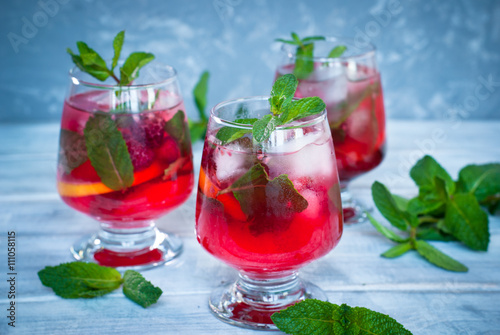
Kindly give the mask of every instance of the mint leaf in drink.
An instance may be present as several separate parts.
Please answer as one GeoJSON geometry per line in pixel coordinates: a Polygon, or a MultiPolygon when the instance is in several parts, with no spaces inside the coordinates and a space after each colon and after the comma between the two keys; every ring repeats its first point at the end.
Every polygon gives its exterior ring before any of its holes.
{"type": "Polygon", "coordinates": [[[294,74],[300,79],[304,79],[308,77],[314,70],[314,43],[306,43],[308,44],[303,44],[297,47],[296,56],[296,60],[294,70],[294,74]]]}
{"type": "Polygon", "coordinates": [[[467,272],[468,268],[463,264],[448,256],[432,246],[428,243],[422,240],[418,240],[415,242],[415,246],[418,253],[428,260],[428,261],[437,266],[450,271],[459,272],[467,272]]]}
{"type": "Polygon", "coordinates": [[[274,115],[268,114],[259,119],[253,123],[253,127],[252,131],[254,140],[259,143],[269,138],[271,133],[275,130],[276,127],[279,123],[279,121],[274,115]]]}
{"type": "Polygon", "coordinates": [[[91,298],[104,295],[116,289],[121,285],[122,281],[121,275],[116,269],[100,266],[94,263],[73,262],[69,263],[64,263],[54,267],[48,266],[37,273],[43,285],[52,288],[57,295],[66,298],[91,298]]]}
{"type": "MultiPolygon", "coordinates": [[[[221,141],[221,145],[224,145],[233,141],[251,132],[251,129],[243,129],[235,127],[224,126],[216,133],[216,138],[221,141]]],[[[253,118],[249,118],[247,119],[237,119],[233,122],[240,124],[253,125],[259,119],[253,118]]]]}
{"type": "Polygon", "coordinates": [[[134,180],[134,174],[133,167],[126,143],[116,125],[109,115],[100,114],[96,114],[89,118],[84,129],[84,134],[87,153],[92,165],[103,183],[110,188],[114,190],[123,190],[131,186],[134,180]]]}
{"type": "Polygon", "coordinates": [[[182,110],[178,110],[171,119],[166,122],[164,126],[164,130],[173,138],[175,139],[183,153],[187,152],[189,150],[191,143],[185,138],[188,131],[185,121],[185,115],[182,110]]]}
{"type": "Polygon", "coordinates": [[[300,42],[305,43],[315,41],[324,41],[325,39],[325,37],[323,36],[309,36],[311,37],[307,37],[301,40],[303,41],[300,42]]]}
{"type": "Polygon", "coordinates": [[[60,150],[59,155],[59,163],[63,168],[65,173],[69,173],[74,169],[78,167],[86,161],[88,160],[84,136],[76,132],[64,129],[61,129],[60,135],[59,146],[60,150]]]}
{"type": "Polygon", "coordinates": [[[291,103],[298,85],[298,80],[294,75],[290,74],[286,74],[278,78],[273,85],[270,96],[269,101],[271,108],[271,113],[274,115],[278,115],[284,112],[285,110],[291,103]]]}
{"type": "Polygon", "coordinates": [[[119,84],[123,86],[131,84],[133,80],[139,77],[139,70],[144,66],[150,62],[155,58],[153,54],[144,52],[133,52],[129,56],[125,61],[123,65],[120,69],[120,82],[119,84]]]}
{"type": "Polygon", "coordinates": [[[135,271],[131,270],[127,270],[123,276],[123,292],[125,296],[136,303],[145,308],[157,302],[160,297],[163,293],[161,289],[153,285],[148,281],[139,273],[135,271]]]}
{"type": "Polygon", "coordinates": [[[274,324],[283,332],[296,335],[307,334],[360,334],[387,335],[389,334],[400,335],[412,334],[406,328],[395,320],[387,315],[380,313],[361,307],[351,307],[345,304],[339,305],[314,299],[307,299],[283,310],[273,314],[271,318],[274,324]]]}
{"type": "Polygon", "coordinates": [[[347,49],[347,47],[343,45],[340,45],[333,48],[328,55],[328,58],[337,58],[342,56],[343,54],[347,49]]]}
{"type": "Polygon", "coordinates": [[[451,200],[447,203],[444,224],[449,231],[454,236],[470,248],[474,250],[487,251],[489,242],[488,219],[487,215],[480,207],[478,202],[473,194],[466,194],[460,193],[453,196],[451,200]]]}
{"type": "Polygon", "coordinates": [[[271,180],[264,167],[260,162],[251,168],[243,175],[227,188],[219,192],[220,195],[231,191],[240,204],[242,210],[249,219],[255,221],[257,227],[259,224],[259,217],[266,216],[287,217],[295,213],[304,211],[308,206],[308,202],[296,189],[286,174],[282,174],[271,180]]]}
{"type": "Polygon", "coordinates": [[[308,116],[317,114],[323,111],[326,107],[326,105],[321,98],[317,97],[308,97],[298,100],[292,101],[289,108],[284,112],[280,118],[280,124],[286,124],[291,122],[308,116]]]}
{"type": "Polygon", "coordinates": [[[459,178],[457,183],[460,190],[465,193],[473,193],[480,203],[486,200],[490,197],[500,196],[500,164],[496,163],[491,164],[477,165],[469,165],[460,170],[459,174],[459,178]]]}
{"type": "Polygon", "coordinates": [[[115,37],[113,41],[113,43],[114,55],[112,60],[111,71],[113,71],[117,64],[120,57],[121,51],[124,41],[125,31],[120,31],[115,37]]]}
{"type": "Polygon", "coordinates": [[[371,214],[367,212],[366,214],[369,220],[376,229],[383,235],[389,239],[395,242],[400,243],[405,242],[409,240],[408,238],[404,238],[400,236],[393,231],[387,228],[378,222],[371,214]]]}
{"type": "Polygon", "coordinates": [[[384,185],[378,182],[374,182],[372,186],[372,196],[374,201],[377,208],[381,213],[392,225],[401,230],[407,230],[408,227],[414,227],[418,225],[418,221],[417,217],[413,215],[406,211],[402,211],[398,206],[395,201],[392,195],[387,189],[384,185]]]}
{"type": "MultiPolygon", "coordinates": [[[[81,56],[79,55],[74,54],[72,50],[69,48],[67,48],[67,51],[70,55],[75,65],[83,72],[85,72],[97,79],[101,81],[105,81],[110,75],[108,70],[96,65],[86,65],[83,60],[81,56]]],[[[87,59],[88,61],[88,56],[87,59]]]]}
{"type": "Polygon", "coordinates": [[[407,242],[396,245],[385,252],[381,254],[382,257],[389,258],[394,258],[398,257],[402,255],[408,251],[413,249],[411,242],[407,242]]]}

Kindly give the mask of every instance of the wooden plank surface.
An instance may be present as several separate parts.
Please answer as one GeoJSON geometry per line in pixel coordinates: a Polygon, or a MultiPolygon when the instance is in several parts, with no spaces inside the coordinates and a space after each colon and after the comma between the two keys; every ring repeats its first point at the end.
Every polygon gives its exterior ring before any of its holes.
{"type": "MultiPolygon", "coordinates": [[[[96,222],[66,206],[58,197],[55,187],[55,169],[57,153],[58,124],[43,125],[0,125],[0,247],[1,252],[0,303],[1,311],[0,334],[129,334],[137,333],[160,334],[249,334],[253,332],[224,324],[213,317],[208,310],[207,297],[212,288],[235,279],[235,271],[212,257],[199,246],[194,235],[195,192],[185,204],[158,221],[159,227],[182,236],[185,248],[183,255],[174,264],[145,272],[146,277],[164,290],[164,294],[158,304],[144,310],[127,300],[120,291],[92,300],[63,300],[38,281],[37,272],[46,265],[54,265],[72,260],[68,248],[79,236],[95,231],[98,226],[96,222]],[[17,317],[15,330],[7,326],[6,316],[7,297],[6,270],[6,232],[16,230],[17,242],[17,317]]],[[[424,261],[414,251],[396,260],[385,260],[378,255],[393,245],[366,223],[345,227],[344,234],[337,248],[323,258],[305,267],[301,272],[302,277],[323,288],[332,302],[368,307],[393,316],[415,334],[500,334],[500,217],[490,217],[491,242],[488,253],[471,251],[457,243],[432,243],[440,249],[469,266],[469,273],[452,273],[437,268],[424,261]]],[[[380,167],[353,182],[351,188],[353,193],[373,207],[369,188],[375,179],[384,182],[395,193],[412,197],[417,190],[408,175],[408,168],[425,153],[431,154],[456,178],[459,169],[466,164],[500,161],[500,122],[465,122],[457,126],[442,122],[388,121],[388,155],[380,167]],[[436,132],[447,135],[437,141],[436,132]]],[[[199,166],[202,144],[195,144],[195,166],[199,166]]],[[[374,217],[382,218],[375,210],[374,217]]]]}

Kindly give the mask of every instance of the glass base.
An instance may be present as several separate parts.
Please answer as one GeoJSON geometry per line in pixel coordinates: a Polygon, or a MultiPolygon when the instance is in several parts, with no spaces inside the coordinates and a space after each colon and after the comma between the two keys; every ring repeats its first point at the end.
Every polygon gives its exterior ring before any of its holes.
{"type": "Polygon", "coordinates": [[[181,239],[175,235],[162,232],[155,228],[149,228],[138,232],[129,230],[116,231],[102,230],[98,233],[93,235],[88,235],[77,241],[70,249],[73,256],[79,261],[93,262],[104,266],[113,267],[120,271],[129,270],[143,270],[159,266],[172,261],[182,253],[183,247],[181,239]]]}
{"type": "Polygon", "coordinates": [[[372,209],[353,197],[346,188],[341,188],[341,195],[343,214],[344,224],[348,224],[361,223],[367,221],[367,217],[366,212],[370,212],[372,209]]]}
{"type": "Polygon", "coordinates": [[[214,315],[223,321],[232,325],[257,330],[278,330],[271,320],[271,315],[292,305],[300,301],[312,298],[326,301],[327,297],[321,289],[310,283],[301,281],[298,277],[298,273],[294,272],[288,275],[277,277],[260,275],[260,278],[254,275],[250,276],[240,272],[237,282],[230,285],[221,287],[212,292],[209,302],[209,306],[214,315]]]}

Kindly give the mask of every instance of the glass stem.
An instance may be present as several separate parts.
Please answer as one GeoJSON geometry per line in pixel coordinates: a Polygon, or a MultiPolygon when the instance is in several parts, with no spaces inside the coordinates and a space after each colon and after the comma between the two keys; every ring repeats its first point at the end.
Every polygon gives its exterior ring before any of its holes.
{"type": "Polygon", "coordinates": [[[133,229],[118,229],[102,228],[98,234],[98,237],[105,249],[116,252],[130,252],[148,248],[152,248],[155,244],[158,233],[158,231],[153,222],[149,226],[133,229]]]}

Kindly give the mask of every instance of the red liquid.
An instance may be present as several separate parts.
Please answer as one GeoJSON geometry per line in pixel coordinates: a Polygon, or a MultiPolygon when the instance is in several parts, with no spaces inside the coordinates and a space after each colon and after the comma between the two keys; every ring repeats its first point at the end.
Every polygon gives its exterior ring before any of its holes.
{"type": "MultiPolygon", "coordinates": [[[[338,242],[342,233],[342,221],[338,193],[339,186],[332,153],[332,147],[328,137],[328,141],[309,144],[297,152],[284,154],[274,154],[261,157],[258,161],[265,166],[270,178],[286,173],[296,189],[309,203],[305,211],[282,214],[274,212],[272,207],[276,205],[269,201],[252,217],[247,217],[241,208],[240,204],[232,192],[224,193],[219,192],[230,185],[256,163],[255,154],[229,150],[206,141],[201,166],[196,215],[198,240],[207,251],[237,269],[255,273],[263,273],[293,270],[328,253],[338,242]],[[301,169],[292,163],[298,159],[312,157],[323,158],[322,170],[301,169]],[[328,194],[331,189],[335,195],[331,200],[328,194]],[[244,162],[239,164],[231,165],[235,162],[244,162]],[[308,151],[311,155],[305,156],[308,151]]],[[[253,196],[260,197],[259,191],[255,190],[253,196]]]]}
{"type": "MultiPolygon", "coordinates": [[[[126,189],[116,191],[109,189],[102,181],[86,155],[85,143],[69,143],[70,137],[61,136],[59,165],[58,166],[58,190],[63,200],[70,206],[102,222],[110,229],[122,229],[148,227],[153,219],[157,218],[179,205],[187,199],[193,189],[193,169],[189,142],[185,145],[166,132],[162,126],[184,107],[181,101],[176,105],[138,114],[112,114],[112,117],[126,142],[134,167],[134,184],[126,189]],[[71,157],[78,157],[83,153],[82,163],[75,167],[68,163],[71,157]]],[[[91,92],[72,97],[70,102],[65,101],[61,126],[63,130],[70,131],[72,136],[76,133],[82,135],[87,121],[95,109],[106,110],[105,105],[95,101],[99,98],[99,92],[91,92]]]]}
{"type": "MultiPolygon", "coordinates": [[[[296,97],[318,96],[324,100],[327,106],[327,111],[335,149],[339,177],[342,182],[347,182],[358,176],[371,170],[380,164],[385,154],[385,117],[382,91],[379,72],[358,64],[354,74],[349,68],[347,64],[338,64],[328,67],[316,62],[314,72],[305,79],[299,79],[299,84],[296,93],[296,97]]],[[[290,64],[277,69],[276,77],[293,71],[294,65],[290,64]]]]}

